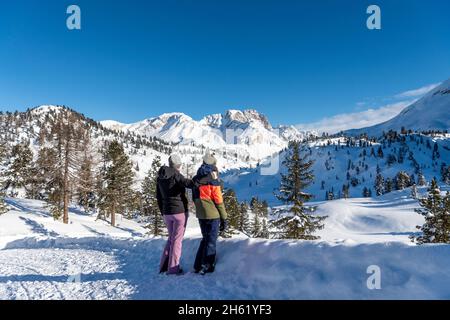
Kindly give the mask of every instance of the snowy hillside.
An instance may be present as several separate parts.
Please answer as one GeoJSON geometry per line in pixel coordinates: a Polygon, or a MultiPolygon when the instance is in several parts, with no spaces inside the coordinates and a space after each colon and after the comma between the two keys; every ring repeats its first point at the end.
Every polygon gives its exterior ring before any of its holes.
{"type": "MultiPolygon", "coordinates": [[[[249,200],[254,196],[267,200],[272,204],[276,203],[273,193],[279,186],[280,172],[284,171],[282,165],[288,140],[303,137],[294,127],[284,126],[280,130],[281,139],[276,135],[267,118],[253,110],[241,111],[228,111],[223,116],[219,114],[208,116],[198,122],[181,113],[168,114],[131,125],[124,125],[111,121],[101,124],[80,114],[73,110],[57,106],[42,106],[25,112],[5,113],[0,116],[0,137],[11,147],[19,143],[24,143],[30,146],[36,159],[39,148],[46,145],[41,143],[42,133],[51,131],[54,116],[60,112],[73,112],[81,123],[88,124],[91,142],[89,147],[95,155],[95,162],[98,167],[101,163],[100,151],[106,142],[117,139],[123,144],[132,161],[135,174],[135,186],[138,188],[149,168],[154,157],[159,155],[164,163],[172,151],[181,154],[184,164],[182,171],[187,176],[193,175],[200,164],[208,145],[215,152],[225,185],[234,189],[240,200],[249,200]],[[223,140],[222,133],[237,128],[242,130],[236,144],[228,144],[223,140]],[[261,167],[265,167],[271,161],[278,169],[268,175],[261,174],[261,167]],[[169,143],[154,137],[176,141],[169,143]],[[262,160],[257,159],[249,154],[261,156],[262,160]]],[[[404,171],[418,183],[418,173],[422,173],[428,182],[434,177],[440,178],[442,168],[450,164],[450,135],[427,135],[411,134],[407,135],[387,136],[371,140],[340,137],[335,138],[308,136],[308,142],[311,159],[315,160],[314,170],[316,178],[314,184],[307,190],[315,195],[317,201],[324,200],[330,191],[334,198],[342,198],[343,185],[349,185],[349,197],[361,197],[366,187],[375,196],[375,181],[378,165],[381,174],[385,180],[389,178],[393,182],[398,172],[404,171]],[[383,155],[377,155],[380,147],[383,155]],[[435,144],[438,152],[434,152],[435,144]]],[[[442,90],[438,88],[433,94],[442,90]]]]}
{"type": "Polygon", "coordinates": [[[242,158],[252,161],[259,161],[278,152],[287,146],[287,142],[294,139],[301,140],[305,137],[306,133],[302,133],[292,126],[282,126],[273,128],[267,118],[255,110],[229,110],[222,114],[209,115],[198,121],[194,120],[190,117],[182,113],[169,113],[132,124],[122,124],[112,120],[101,121],[102,125],[110,129],[136,133],[148,137],[157,137],[165,141],[187,146],[208,147],[214,150],[219,150],[219,154],[223,152],[233,154],[237,153],[242,158]]]}
{"type": "Polygon", "coordinates": [[[433,90],[432,90],[419,100],[406,108],[398,115],[392,119],[380,124],[370,127],[353,130],[349,130],[348,133],[354,135],[366,133],[370,136],[377,136],[381,135],[383,131],[395,130],[400,131],[402,127],[416,131],[439,130],[443,131],[450,129],[450,119],[449,115],[450,105],[450,79],[449,79],[433,90]]]}
{"type": "Polygon", "coordinates": [[[121,142],[129,155],[133,163],[136,175],[136,185],[140,183],[145,173],[149,168],[154,157],[159,156],[163,161],[167,161],[168,155],[172,151],[172,146],[162,141],[149,139],[138,135],[134,133],[120,134],[112,130],[103,127],[97,122],[84,116],[71,109],[65,107],[47,105],[27,110],[26,112],[9,112],[0,114],[0,137],[2,144],[9,145],[9,148],[18,144],[24,144],[30,147],[36,160],[40,148],[46,146],[44,135],[50,133],[55,122],[55,117],[60,113],[66,113],[74,115],[75,121],[86,126],[89,130],[89,144],[84,147],[93,153],[95,166],[99,166],[101,161],[100,151],[107,142],[115,139],[121,142]]]}
{"type": "MultiPolygon", "coordinates": [[[[450,277],[447,271],[450,260],[450,247],[445,245],[414,246],[407,239],[422,218],[411,210],[418,205],[404,192],[396,192],[382,198],[342,200],[319,204],[318,214],[330,215],[326,228],[321,231],[322,241],[261,240],[240,238],[218,240],[219,262],[214,274],[203,276],[189,273],[182,277],[171,277],[157,274],[158,259],[165,240],[146,236],[143,228],[135,222],[118,218],[118,227],[114,228],[104,222],[73,208],[70,213],[72,222],[69,226],[54,221],[41,201],[8,199],[11,210],[0,217],[0,299],[447,299],[450,295],[450,277]],[[369,290],[366,285],[367,269],[371,265],[379,265],[382,277],[381,290],[369,290]]],[[[191,217],[186,235],[182,264],[188,271],[192,265],[200,236],[195,217],[191,217]]]]}
{"type": "MultiPolygon", "coordinates": [[[[411,179],[411,183],[418,184],[418,176],[422,173],[428,183],[435,177],[445,185],[441,178],[443,168],[447,169],[450,162],[450,135],[439,135],[431,136],[413,134],[405,136],[399,135],[392,137],[386,136],[376,140],[354,139],[348,139],[344,137],[328,139],[322,139],[308,143],[308,148],[304,150],[304,154],[310,154],[310,158],[315,161],[313,168],[316,181],[306,190],[314,195],[316,201],[326,200],[327,194],[331,192],[334,199],[343,198],[343,185],[349,185],[349,197],[362,197],[365,187],[372,195],[376,195],[375,184],[377,173],[377,168],[385,181],[389,179],[392,183],[392,189],[395,190],[395,177],[401,171],[406,172],[411,179]],[[433,148],[437,148],[437,154],[433,148]]],[[[251,169],[229,170],[222,175],[226,186],[235,189],[238,197],[243,200],[250,200],[254,195],[273,204],[277,203],[274,193],[280,184],[280,175],[278,171],[273,174],[265,175],[260,171],[272,166],[280,166],[280,172],[284,173],[284,168],[281,164],[286,154],[284,151],[277,159],[268,160],[259,167],[251,169]]]]}

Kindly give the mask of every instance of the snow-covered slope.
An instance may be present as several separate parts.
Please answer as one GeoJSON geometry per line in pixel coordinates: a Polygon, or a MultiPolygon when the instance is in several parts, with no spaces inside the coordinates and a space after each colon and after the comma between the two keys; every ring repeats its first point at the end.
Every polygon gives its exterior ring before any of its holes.
{"type": "Polygon", "coordinates": [[[0,142],[9,146],[5,149],[9,150],[15,145],[21,143],[28,144],[34,155],[35,161],[40,147],[45,146],[45,142],[41,134],[45,131],[50,132],[56,115],[62,112],[73,114],[76,121],[88,128],[90,144],[84,146],[92,152],[94,163],[97,167],[101,161],[100,151],[107,141],[117,140],[124,145],[125,150],[132,160],[135,173],[135,178],[136,186],[139,186],[144,176],[150,167],[152,160],[157,156],[161,157],[162,161],[166,162],[169,154],[173,147],[161,140],[150,139],[140,136],[133,132],[121,133],[104,127],[94,120],[86,117],[82,114],[63,106],[45,105],[30,109],[25,112],[3,113],[0,114],[0,142]]]}
{"type": "MultiPolygon", "coordinates": [[[[408,192],[398,192],[379,198],[365,198],[318,203],[318,214],[329,215],[325,229],[321,231],[322,241],[261,240],[240,238],[220,239],[218,245],[219,260],[215,273],[203,277],[190,273],[176,278],[158,274],[159,257],[166,239],[146,236],[143,228],[135,222],[119,218],[117,229],[72,207],[70,214],[71,224],[66,225],[53,221],[42,202],[29,200],[7,199],[12,209],[0,217],[0,299],[447,299],[450,295],[450,276],[447,271],[450,260],[450,246],[442,245],[415,246],[406,238],[415,231],[415,225],[422,222],[420,216],[413,212],[416,203],[408,197],[408,192]],[[381,270],[381,290],[368,290],[366,283],[368,278],[367,267],[377,265],[381,270]]],[[[196,219],[191,216],[183,246],[182,266],[188,271],[193,263],[200,236],[196,219]]]]}
{"type": "MultiPolygon", "coordinates": [[[[397,191],[378,197],[364,198],[342,199],[332,201],[314,202],[313,204],[318,206],[316,214],[329,217],[325,220],[325,228],[317,233],[322,239],[326,239],[329,242],[350,244],[387,242],[391,241],[409,243],[409,236],[416,232],[415,226],[424,224],[424,218],[416,213],[414,209],[418,207],[418,201],[410,197],[410,188],[402,191],[397,191]]],[[[418,190],[418,196],[425,197],[427,193],[427,187],[420,187],[418,190]]]]}
{"type": "Polygon", "coordinates": [[[274,129],[267,118],[255,110],[229,110],[222,114],[215,114],[206,116],[198,122],[190,117],[182,113],[169,113],[132,124],[121,124],[115,121],[101,121],[102,125],[111,129],[132,132],[149,137],[157,137],[168,142],[184,145],[209,147],[213,150],[219,150],[230,153],[237,153],[240,157],[254,161],[259,161],[278,152],[287,146],[288,141],[294,139],[303,139],[305,135],[292,126],[281,126],[274,129]]]}
{"type": "Polygon", "coordinates": [[[407,107],[398,115],[392,119],[380,124],[370,127],[348,131],[349,134],[357,134],[366,133],[370,136],[379,136],[384,131],[395,130],[400,131],[402,127],[416,131],[439,130],[443,131],[450,129],[450,78],[439,86],[428,93],[423,97],[411,105],[407,107]]]}
{"type": "MultiPolygon", "coordinates": [[[[302,154],[310,154],[310,159],[315,161],[313,167],[315,179],[307,191],[313,194],[316,201],[325,200],[327,192],[332,191],[335,199],[342,197],[342,189],[344,184],[349,185],[349,197],[362,197],[364,188],[368,188],[375,195],[375,181],[378,166],[382,177],[393,181],[399,171],[404,171],[418,183],[418,172],[422,172],[428,182],[437,177],[440,184],[444,184],[441,180],[441,167],[450,165],[450,134],[430,136],[414,134],[406,136],[398,136],[396,140],[380,139],[374,141],[348,139],[343,137],[330,139],[321,139],[308,143],[308,148],[304,150],[302,154]],[[436,143],[439,155],[433,158],[433,150],[436,143]],[[377,155],[379,147],[384,152],[382,157],[377,155]],[[347,145],[347,141],[353,141],[353,143],[347,145]]],[[[255,196],[268,201],[271,204],[278,204],[274,194],[280,185],[280,173],[285,173],[285,169],[282,163],[287,153],[283,152],[277,158],[273,158],[261,163],[260,167],[228,170],[221,175],[226,187],[234,188],[239,199],[248,201],[255,196]],[[267,170],[272,167],[278,170],[267,170]],[[266,170],[271,174],[264,174],[266,170]]]]}

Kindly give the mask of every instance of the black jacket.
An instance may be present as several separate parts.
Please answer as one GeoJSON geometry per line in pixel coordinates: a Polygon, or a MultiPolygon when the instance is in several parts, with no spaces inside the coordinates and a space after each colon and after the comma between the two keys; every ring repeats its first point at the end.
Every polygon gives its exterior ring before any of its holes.
{"type": "Polygon", "coordinates": [[[185,191],[185,188],[192,188],[193,184],[192,180],[184,178],[184,176],[176,169],[166,166],[162,166],[158,172],[157,185],[157,198],[159,209],[163,215],[169,215],[173,214],[184,213],[188,211],[188,202],[185,191]]]}

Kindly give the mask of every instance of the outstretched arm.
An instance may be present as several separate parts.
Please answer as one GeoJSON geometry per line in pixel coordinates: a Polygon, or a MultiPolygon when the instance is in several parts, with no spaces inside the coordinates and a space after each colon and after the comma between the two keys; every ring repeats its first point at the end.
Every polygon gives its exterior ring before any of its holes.
{"type": "Polygon", "coordinates": [[[184,177],[181,173],[178,173],[175,178],[177,183],[177,184],[181,185],[186,188],[192,189],[194,186],[193,180],[192,179],[188,179],[184,177]]]}

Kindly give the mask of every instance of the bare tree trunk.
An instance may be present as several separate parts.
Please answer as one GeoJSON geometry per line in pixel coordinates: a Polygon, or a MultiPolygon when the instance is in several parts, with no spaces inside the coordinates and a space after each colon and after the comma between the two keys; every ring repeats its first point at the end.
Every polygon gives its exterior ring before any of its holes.
{"type": "Polygon", "coordinates": [[[64,208],[63,213],[63,222],[64,224],[68,224],[69,220],[68,214],[69,200],[69,185],[68,181],[69,177],[69,144],[67,141],[66,145],[65,156],[64,172],[63,193],[64,208]]]}
{"type": "Polygon", "coordinates": [[[115,204],[114,202],[112,206],[111,219],[111,224],[114,228],[116,223],[115,220],[115,204]]]}

